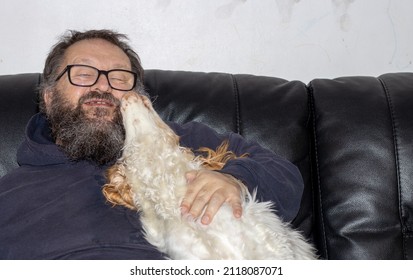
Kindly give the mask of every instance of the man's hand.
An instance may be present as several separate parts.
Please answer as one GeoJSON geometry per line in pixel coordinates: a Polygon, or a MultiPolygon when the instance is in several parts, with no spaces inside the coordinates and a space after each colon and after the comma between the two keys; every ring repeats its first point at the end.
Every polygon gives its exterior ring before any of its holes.
{"type": "Polygon", "coordinates": [[[230,175],[208,170],[201,170],[199,171],[191,171],[186,174],[186,178],[188,183],[188,190],[182,202],[181,207],[182,214],[188,214],[194,218],[198,218],[202,213],[204,208],[206,207],[205,211],[201,219],[202,224],[208,225],[224,202],[229,203],[233,210],[234,217],[239,219],[242,215],[241,197],[246,193],[244,187],[234,178],[230,175]]]}

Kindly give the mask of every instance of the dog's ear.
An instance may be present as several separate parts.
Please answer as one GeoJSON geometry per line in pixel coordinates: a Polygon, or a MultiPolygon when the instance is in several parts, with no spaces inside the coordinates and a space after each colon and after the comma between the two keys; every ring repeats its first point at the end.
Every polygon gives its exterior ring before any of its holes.
{"type": "Polygon", "coordinates": [[[201,161],[203,166],[211,170],[218,170],[222,169],[227,162],[232,159],[248,157],[248,154],[243,154],[238,156],[233,152],[228,150],[229,146],[228,140],[224,140],[221,144],[215,151],[209,148],[202,147],[197,150],[203,154],[199,158],[201,161]]]}
{"type": "Polygon", "coordinates": [[[109,203],[110,202],[113,206],[118,205],[126,207],[133,210],[138,210],[134,203],[132,195],[131,188],[127,182],[126,177],[124,170],[124,166],[121,164],[115,164],[106,171],[107,184],[104,185],[102,190],[103,194],[109,203]]]}

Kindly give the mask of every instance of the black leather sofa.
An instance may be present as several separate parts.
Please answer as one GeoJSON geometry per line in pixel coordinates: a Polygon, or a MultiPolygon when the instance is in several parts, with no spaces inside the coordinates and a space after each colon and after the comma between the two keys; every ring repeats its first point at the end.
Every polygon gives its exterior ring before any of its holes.
{"type": "MultiPolygon", "coordinates": [[[[196,120],[207,124],[219,131],[233,130],[251,140],[255,140],[296,164],[299,168],[305,181],[305,190],[300,211],[293,224],[314,242],[322,259],[413,259],[413,73],[390,73],[377,77],[343,77],[335,79],[314,79],[307,85],[299,81],[287,81],[279,78],[237,74],[147,70],[145,77],[145,83],[154,101],[154,105],[163,118],[182,122],[196,120]]],[[[38,110],[36,88],[41,77],[38,73],[0,76],[0,177],[17,165],[15,158],[16,149],[23,138],[26,121],[38,110]]]]}

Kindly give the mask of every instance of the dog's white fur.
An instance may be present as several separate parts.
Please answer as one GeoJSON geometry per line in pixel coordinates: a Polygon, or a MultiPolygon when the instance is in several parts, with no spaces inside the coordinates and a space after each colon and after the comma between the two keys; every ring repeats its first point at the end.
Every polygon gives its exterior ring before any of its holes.
{"type": "Polygon", "coordinates": [[[185,172],[202,168],[199,160],[188,150],[178,145],[178,138],[174,133],[161,119],[152,107],[151,103],[147,97],[133,93],[128,93],[123,97],[121,108],[126,135],[125,145],[122,156],[118,163],[119,172],[122,176],[113,177],[111,183],[117,184],[124,179],[129,184],[134,195],[134,202],[141,213],[141,219],[147,240],[172,259],[315,259],[314,250],[299,233],[283,222],[271,210],[272,203],[266,202],[257,202],[254,195],[250,195],[247,190],[243,206],[243,216],[239,219],[234,218],[232,210],[229,205],[224,204],[214,218],[211,224],[207,226],[201,224],[199,220],[193,220],[181,215],[180,204],[187,188],[185,172]]]}

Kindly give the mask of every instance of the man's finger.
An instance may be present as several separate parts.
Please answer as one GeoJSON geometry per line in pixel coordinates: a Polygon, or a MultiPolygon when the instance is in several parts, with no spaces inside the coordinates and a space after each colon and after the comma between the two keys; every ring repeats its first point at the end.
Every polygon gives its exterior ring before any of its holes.
{"type": "Polygon", "coordinates": [[[225,201],[225,197],[220,194],[216,191],[211,197],[203,215],[201,219],[201,223],[207,225],[210,223],[225,201]]]}
{"type": "Polygon", "coordinates": [[[196,196],[198,195],[199,189],[196,189],[192,183],[196,177],[197,175],[197,171],[190,171],[185,174],[187,182],[188,187],[183,199],[181,203],[181,213],[184,214],[190,213],[189,212],[194,201],[196,196]]]}

